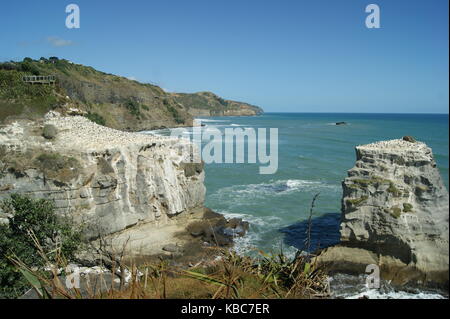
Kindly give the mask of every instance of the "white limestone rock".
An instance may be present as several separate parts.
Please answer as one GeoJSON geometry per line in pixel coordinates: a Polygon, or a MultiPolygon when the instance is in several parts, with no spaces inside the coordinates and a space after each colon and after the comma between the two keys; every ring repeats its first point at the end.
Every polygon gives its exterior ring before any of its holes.
{"type": "MultiPolygon", "coordinates": [[[[190,146],[188,141],[174,138],[123,132],[98,125],[81,116],[62,117],[49,113],[44,123],[28,122],[14,123],[0,130],[0,199],[7,197],[11,193],[20,193],[34,197],[54,200],[58,213],[72,216],[76,222],[83,224],[87,236],[92,239],[125,231],[129,232],[141,225],[146,225],[147,237],[151,241],[152,230],[168,225],[188,224],[192,210],[203,207],[205,194],[203,164],[185,164],[187,157],[179,148],[190,146]],[[44,124],[54,125],[59,131],[55,139],[48,141],[41,136],[44,124]],[[185,166],[195,165],[194,174],[187,176],[185,166]]],[[[166,243],[180,228],[174,227],[167,227],[175,233],[166,234],[166,243]]]]}
{"type": "Polygon", "coordinates": [[[368,258],[362,258],[361,251],[365,250],[370,252],[374,262],[381,266],[382,276],[401,284],[411,282],[448,284],[449,244],[449,196],[436,165],[431,149],[421,142],[410,142],[402,140],[391,140],[356,147],[357,160],[355,166],[348,171],[348,176],[342,184],[343,190],[341,228],[341,242],[339,246],[330,248],[321,254],[320,260],[335,264],[335,268],[350,268],[364,274],[365,265],[360,261],[368,258]]]}

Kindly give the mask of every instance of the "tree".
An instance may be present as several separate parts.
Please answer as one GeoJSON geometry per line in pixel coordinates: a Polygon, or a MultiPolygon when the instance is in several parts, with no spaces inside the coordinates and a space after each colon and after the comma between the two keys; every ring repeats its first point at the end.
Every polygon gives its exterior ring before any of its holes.
{"type": "Polygon", "coordinates": [[[3,211],[8,216],[8,224],[4,225],[0,225],[0,297],[12,298],[17,297],[24,293],[28,288],[27,282],[20,272],[16,268],[14,264],[10,261],[10,257],[14,257],[31,267],[41,267],[45,266],[42,258],[39,254],[30,234],[33,233],[44,250],[49,260],[54,262],[58,252],[68,260],[72,260],[81,243],[81,231],[76,229],[70,221],[55,214],[53,202],[41,199],[33,199],[17,194],[12,194],[9,199],[2,201],[0,206],[3,211]]]}

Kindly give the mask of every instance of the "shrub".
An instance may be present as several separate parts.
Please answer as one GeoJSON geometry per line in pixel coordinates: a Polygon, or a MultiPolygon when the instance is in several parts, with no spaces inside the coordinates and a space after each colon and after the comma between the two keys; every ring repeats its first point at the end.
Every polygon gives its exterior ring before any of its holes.
{"type": "Polygon", "coordinates": [[[129,111],[131,114],[137,117],[141,116],[140,115],[140,107],[139,103],[132,99],[128,99],[130,100],[126,101],[125,106],[129,111]]]}
{"type": "Polygon", "coordinates": [[[72,259],[81,242],[81,232],[73,227],[71,222],[65,218],[57,216],[54,211],[54,206],[51,201],[40,199],[31,199],[21,195],[13,194],[10,198],[5,200],[0,204],[4,213],[8,215],[8,224],[4,225],[0,225],[0,297],[9,298],[13,298],[19,296],[25,292],[28,288],[27,282],[11,261],[9,257],[15,257],[31,267],[44,267],[44,261],[38,252],[29,232],[33,233],[50,261],[54,262],[58,256],[56,253],[58,251],[68,260],[72,259]]]}
{"type": "Polygon", "coordinates": [[[413,208],[413,205],[408,203],[403,203],[403,212],[412,212],[413,208]]]}
{"type": "Polygon", "coordinates": [[[175,121],[177,124],[181,124],[185,122],[178,112],[173,106],[168,106],[167,108],[173,117],[175,121]]]}
{"type": "Polygon", "coordinates": [[[39,69],[33,64],[34,63],[29,61],[25,61],[21,63],[21,71],[26,73],[30,73],[34,75],[40,75],[39,69]]]}
{"type": "Polygon", "coordinates": [[[393,217],[397,219],[401,216],[402,210],[401,208],[397,207],[393,207],[389,210],[388,211],[393,217]]]}
{"type": "Polygon", "coordinates": [[[397,197],[401,196],[402,192],[395,186],[393,182],[390,182],[390,185],[388,189],[386,190],[390,193],[394,195],[393,196],[397,197]]]}
{"type": "Polygon", "coordinates": [[[106,121],[102,116],[97,113],[93,113],[89,112],[86,116],[88,119],[95,123],[99,125],[105,126],[106,125],[106,121]]]}
{"type": "Polygon", "coordinates": [[[54,125],[48,124],[44,126],[43,130],[43,134],[44,138],[49,139],[53,139],[56,137],[57,133],[57,129],[54,125]]]}

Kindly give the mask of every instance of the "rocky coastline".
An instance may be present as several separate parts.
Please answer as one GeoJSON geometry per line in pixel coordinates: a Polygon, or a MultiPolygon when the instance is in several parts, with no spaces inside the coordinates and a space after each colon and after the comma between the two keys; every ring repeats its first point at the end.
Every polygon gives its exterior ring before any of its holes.
{"type": "MultiPolygon", "coordinates": [[[[226,220],[222,215],[215,213],[204,206],[205,193],[203,163],[190,163],[180,148],[188,146],[188,141],[172,138],[125,132],[97,125],[81,115],[66,117],[50,111],[42,121],[17,121],[0,130],[0,200],[14,193],[36,198],[42,198],[54,201],[57,213],[66,216],[70,216],[77,225],[82,225],[83,232],[94,248],[80,254],[79,263],[93,266],[100,257],[96,248],[107,243],[106,249],[111,252],[125,250],[129,258],[145,259],[155,257],[180,258],[186,255],[202,259],[203,248],[214,246],[231,246],[235,236],[243,236],[249,225],[241,220],[226,220]]],[[[0,221],[7,222],[7,217],[0,212],[0,221]]]]}
{"type": "MultiPolygon", "coordinates": [[[[213,247],[231,247],[236,236],[244,236],[249,226],[247,222],[237,219],[228,220],[204,206],[205,194],[203,163],[191,163],[182,148],[193,147],[188,140],[120,131],[96,124],[75,112],[73,116],[64,116],[52,111],[39,121],[19,120],[0,129],[0,200],[14,193],[53,201],[58,214],[71,217],[76,224],[81,225],[90,246],[78,255],[76,261],[79,265],[94,267],[104,263],[104,254],[124,254],[135,263],[164,258],[178,264],[190,265],[213,260],[217,255],[213,247]]],[[[399,285],[415,284],[430,286],[448,287],[448,212],[449,196],[440,176],[431,150],[428,146],[409,137],[397,140],[383,141],[356,147],[356,163],[342,183],[343,189],[340,244],[321,251],[316,260],[331,273],[365,274],[367,265],[379,265],[381,278],[399,285]]],[[[0,212],[0,222],[5,223],[9,217],[0,212]]]]}

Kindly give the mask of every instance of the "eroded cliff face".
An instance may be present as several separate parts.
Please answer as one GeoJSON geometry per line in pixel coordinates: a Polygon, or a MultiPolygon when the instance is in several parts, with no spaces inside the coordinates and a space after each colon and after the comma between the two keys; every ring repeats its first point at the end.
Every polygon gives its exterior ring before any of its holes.
{"type": "Polygon", "coordinates": [[[222,98],[211,92],[200,92],[196,93],[171,93],[172,97],[181,104],[185,106],[190,114],[195,117],[204,116],[253,116],[262,114],[263,110],[259,107],[247,103],[228,100],[222,98]]]}
{"type": "Polygon", "coordinates": [[[357,160],[354,167],[348,171],[348,176],[342,184],[343,190],[341,228],[341,244],[325,251],[322,255],[322,260],[332,264],[336,270],[349,270],[361,274],[365,272],[365,265],[376,264],[380,266],[382,277],[401,284],[409,282],[448,283],[449,243],[449,197],[438,170],[430,148],[423,143],[400,140],[390,140],[356,147],[357,160]]]}
{"type": "Polygon", "coordinates": [[[186,154],[180,151],[180,147],[187,145],[188,141],[170,138],[123,132],[97,125],[83,117],[74,117],[48,117],[44,123],[32,122],[15,123],[0,130],[0,199],[12,193],[17,193],[54,200],[58,213],[71,215],[76,222],[83,223],[86,235],[92,239],[104,235],[119,234],[144,227],[146,232],[133,232],[139,235],[141,240],[147,238],[160,245],[171,242],[179,229],[178,225],[186,226],[187,221],[198,216],[194,213],[203,207],[205,193],[203,165],[192,163],[187,164],[186,154]],[[46,139],[42,135],[44,125],[53,125],[58,133],[53,139],[46,139]],[[158,234],[166,237],[158,242],[158,234]],[[161,227],[168,227],[166,232],[161,231],[161,227]]]}

